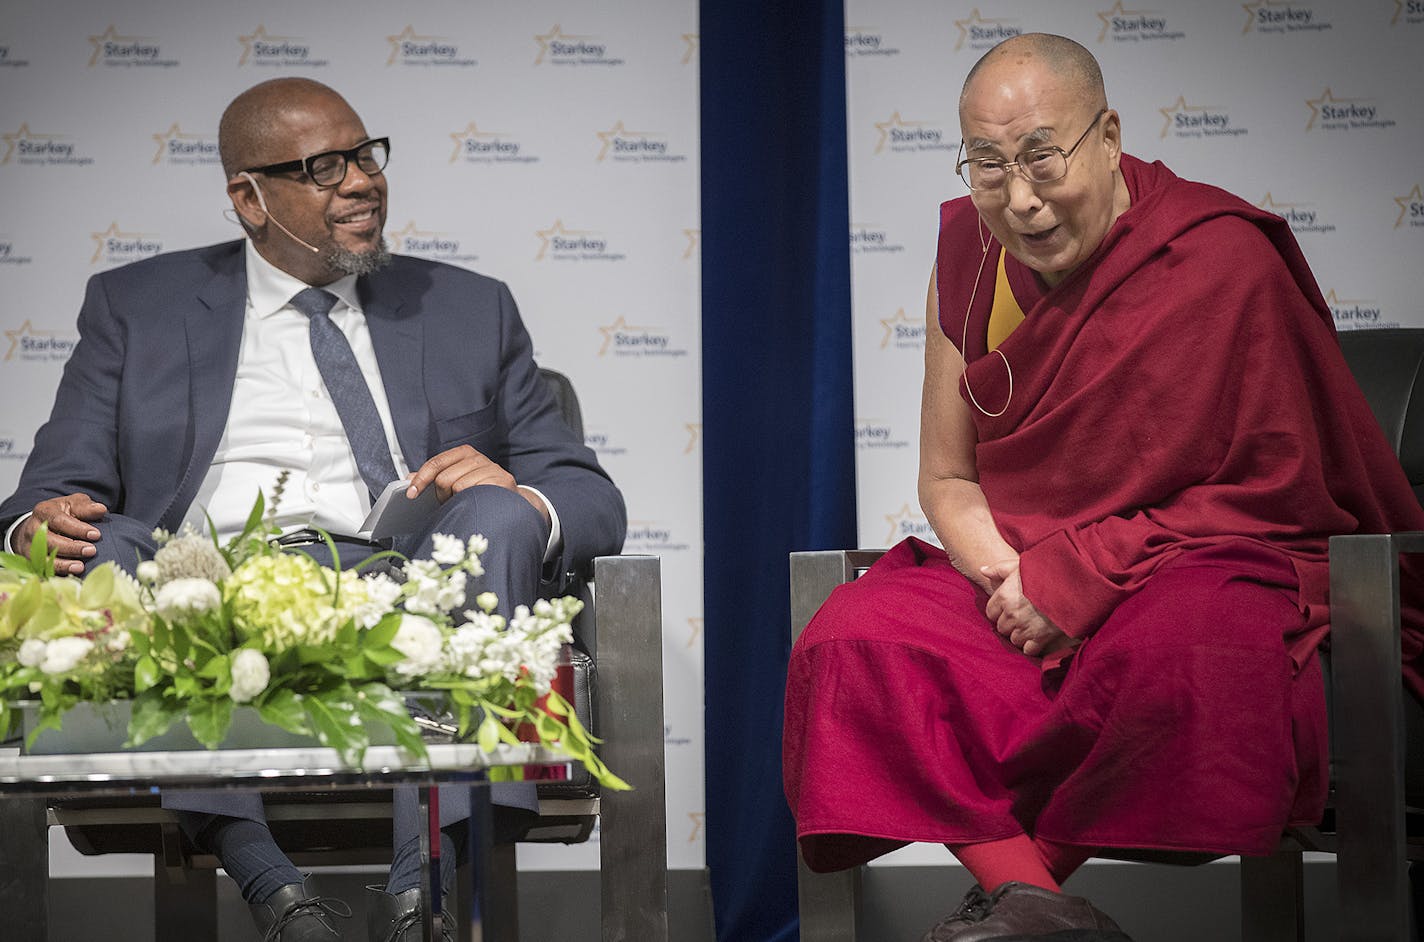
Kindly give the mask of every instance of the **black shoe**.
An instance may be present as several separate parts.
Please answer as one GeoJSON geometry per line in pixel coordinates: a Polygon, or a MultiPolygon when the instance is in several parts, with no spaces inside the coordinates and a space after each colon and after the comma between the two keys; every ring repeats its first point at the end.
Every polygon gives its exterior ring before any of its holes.
{"type": "MultiPolygon", "coordinates": [[[[420,887],[415,887],[394,895],[377,886],[367,886],[368,896],[367,921],[369,942],[421,942],[423,913],[420,906],[420,887]]],[[[442,897],[441,935],[443,942],[456,942],[455,898],[447,891],[442,897]]]]}
{"type": "Polygon", "coordinates": [[[1088,900],[1017,882],[1005,882],[988,895],[977,885],[972,887],[957,910],[932,928],[923,938],[921,942],[1012,942],[1034,940],[1061,942],[1132,942],[1112,919],[1094,907],[1088,900]]]}
{"type": "Polygon", "coordinates": [[[342,936],[331,917],[349,918],[353,915],[350,907],[338,898],[317,896],[308,885],[310,880],[299,884],[287,884],[262,903],[251,904],[249,908],[264,942],[341,942],[342,936]]]}

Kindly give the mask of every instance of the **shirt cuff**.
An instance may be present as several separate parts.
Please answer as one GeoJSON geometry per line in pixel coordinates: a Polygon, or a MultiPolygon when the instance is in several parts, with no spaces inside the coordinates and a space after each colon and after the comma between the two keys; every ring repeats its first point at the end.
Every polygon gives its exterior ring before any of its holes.
{"type": "Polygon", "coordinates": [[[28,518],[32,516],[32,512],[26,512],[16,519],[6,531],[4,549],[8,552],[15,552],[12,541],[12,537],[17,530],[28,518]]]}
{"type": "Polygon", "coordinates": [[[517,485],[518,489],[531,493],[538,497],[548,511],[551,527],[543,561],[547,563],[556,558],[562,552],[562,536],[561,527],[558,515],[552,504],[546,496],[536,488],[526,485],[517,485]]]}

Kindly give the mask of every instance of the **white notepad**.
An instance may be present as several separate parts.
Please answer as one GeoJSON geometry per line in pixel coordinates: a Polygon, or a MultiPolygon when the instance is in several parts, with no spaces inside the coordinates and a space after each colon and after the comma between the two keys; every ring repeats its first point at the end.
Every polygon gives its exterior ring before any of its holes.
{"type": "Polygon", "coordinates": [[[405,496],[410,481],[398,480],[390,483],[378,497],[362,526],[362,533],[369,533],[370,539],[377,540],[406,535],[429,527],[436,515],[439,505],[435,486],[432,482],[416,497],[412,499],[405,496]]]}

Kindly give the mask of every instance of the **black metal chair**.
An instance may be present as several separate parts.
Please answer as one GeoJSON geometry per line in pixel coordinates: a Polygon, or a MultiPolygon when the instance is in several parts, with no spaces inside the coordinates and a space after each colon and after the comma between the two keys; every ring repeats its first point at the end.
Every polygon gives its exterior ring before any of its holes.
{"type": "MultiPolygon", "coordinates": [[[[660,564],[658,557],[627,555],[595,558],[585,586],[586,607],[575,623],[574,701],[582,721],[604,741],[598,752],[610,767],[636,787],[630,792],[602,792],[582,770],[569,782],[539,782],[539,815],[516,815],[497,822],[493,881],[498,888],[491,920],[517,933],[515,842],[582,843],[599,827],[601,936],[607,942],[668,940],[660,564]]],[[[174,815],[158,807],[157,799],[49,801],[0,796],[0,911],[6,914],[3,938],[42,942],[47,938],[48,828],[59,825],[82,854],[141,853],[154,855],[155,938],[161,942],[216,939],[216,857],[195,853],[180,833],[174,815]]],[[[274,837],[298,866],[341,866],[390,862],[390,791],[373,791],[270,796],[266,808],[274,837]]],[[[581,438],[584,426],[577,396],[567,376],[541,369],[571,429],[581,438]]]]}
{"type": "MultiPolygon", "coordinates": [[[[1424,552],[1424,533],[1335,536],[1330,541],[1332,647],[1324,662],[1331,723],[1331,791],[1326,816],[1319,826],[1289,830],[1272,857],[1241,859],[1242,937],[1247,942],[1300,942],[1304,940],[1303,851],[1336,854],[1341,939],[1376,942],[1412,938],[1410,868],[1424,865],[1424,708],[1402,685],[1398,555],[1424,552]]],[[[1399,456],[1417,496],[1424,498],[1424,329],[1396,328],[1342,333],[1341,347],[1383,430],[1399,456]]],[[[815,874],[800,863],[799,902],[802,942],[854,942],[863,936],[858,925],[861,876],[859,868],[830,874],[815,874]]],[[[854,579],[881,556],[878,550],[791,553],[792,642],[836,586],[854,579]]],[[[1114,858],[1167,863],[1201,863],[1211,855],[1115,853],[1114,858]]]]}

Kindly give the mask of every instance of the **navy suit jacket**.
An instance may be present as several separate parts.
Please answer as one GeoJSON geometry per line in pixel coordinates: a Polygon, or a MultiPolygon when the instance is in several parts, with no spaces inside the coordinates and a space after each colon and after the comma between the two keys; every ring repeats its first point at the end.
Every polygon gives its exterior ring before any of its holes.
{"type": "MultiPolygon", "coordinates": [[[[157,256],[93,276],[79,318],[79,340],[64,370],[51,417],[39,431],[16,492],[0,506],[2,528],[44,499],[83,491],[115,512],[173,531],[181,523],[211,463],[227,421],[245,316],[246,285],[243,241],[157,256]]],[[[594,556],[619,552],[626,529],[624,501],[591,452],[568,428],[553,397],[538,376],[531,343],[508,288],[501,282],[453,266],[397,255],[386,269],[357,279],[358,288],[402,452],[410,469],[451,446],[469,444],[506,468],[517,481],[544,492],[560,517],[564,547],[556,575],[572,574],[594,556]]]]}

